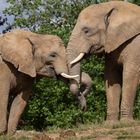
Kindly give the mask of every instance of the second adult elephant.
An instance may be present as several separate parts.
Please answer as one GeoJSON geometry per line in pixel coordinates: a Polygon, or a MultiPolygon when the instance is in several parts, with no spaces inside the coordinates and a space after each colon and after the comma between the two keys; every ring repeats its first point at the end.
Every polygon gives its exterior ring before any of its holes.
{"type": "MultiPolygon", "coordinates": [[[[79,16],[76,24],[73,30],[68,44],[67,51],[67,55],[69,67],[70,74],[80,74],[80,62],[84,55],[90,55],[93,53],[98,53],[105,52],[105,81],[106,85],[107,105],[107,121],[117,121],[119,118],[119,111],[120,113],[120,120],[133,120],[133,109],[136,92],[137,87],[139,83],[140,75],[140,7],[130,3],[124,2],[113,2],[109,2],[98,4],[92,5],[86,8],[81,12],[79,16]],[[120,96],[121,98],[121,106],[120,103],[120,96]],[[120,95],[122,90],[122,96],[120,95]]],[[[80,82],[80,78],[76,77],[75,80],[71,80],[70,88],[71,90],[77,86],[80,82]]]]}
{"type": "Polygon", "coordinates": [[[76,76],[71,76],[67,74],[68,70],[66,62],[66,57],[65,48],[62,41],[59,37],[52,35],[44,35],[33,33],[29,31],[20,30],[16,30],[5,34],[0,37],[0,134],[1,134],[7,131],[8,134],[14,134],[20,117],[23,111],[32,92],[32,86],[35,79],[38,75],[49,77],[54,77],[58,75],[63,76],[67,78],[72,78],[76,76]],[[10,95],[14,95],[15,97],[10,107],[10,111],[7,119],[7,114],[8,99],[10,95]]]}

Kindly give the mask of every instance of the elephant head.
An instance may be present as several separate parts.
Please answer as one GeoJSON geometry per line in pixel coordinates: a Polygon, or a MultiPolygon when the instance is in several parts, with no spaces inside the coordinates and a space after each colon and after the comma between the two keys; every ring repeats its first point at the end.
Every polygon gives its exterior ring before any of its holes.
{"type": "Polygon", "coordinates": [[[73,76],[68,75],[68,70],[66,62],[66,57],[65,48],[60,38],[54,35],[44,35],[33,33],[29,31],[20,30],[17,30],[10,32],[3,35],[0,39],[1,44],[0,48],[0,52],[3,59],[4,60],[13,64],[18,70],[19,71],[32,77],[36,77],[38,75],[46,76],[48,77],[52,77],[56,75],[61,75],[67,78],[73,78],[73,76]]]}
{"type": "MultiPolygon", "coordinates": [[[[136,5],[125,2],[119,2],[119,1],[109,2],[98,4],[92,5],[86,8],[80,13],[75,26],[70,37],[70,39],[67,48],[67,58],[69,70],[70,74],[76,74],[80,75],[80,62],[82,58],[83,58],[85,54],[88,55],[94,53],[99,53],[104,52],[109,53],[113,51],[119,47],[122,44],[131,38],[140,33],[140,8],[136,5]]],[[[72,92],[74,91],[80,82],[80,77],[78,77],[74,79],[76,80],[71,80],[70,88],[72,92]]]]}

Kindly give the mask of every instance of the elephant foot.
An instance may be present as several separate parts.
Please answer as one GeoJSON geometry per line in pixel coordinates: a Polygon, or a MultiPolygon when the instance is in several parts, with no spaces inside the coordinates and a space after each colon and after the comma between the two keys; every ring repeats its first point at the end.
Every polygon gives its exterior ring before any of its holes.
{"type": "Polygon", "coordinates": [[[6,131],[0,131],[0,135],[5,135],[6,133],[6,131]]]}
{"type": "Polygon", "coordinates": [[[133,125],[137,124],[137,121],[134,120],[132,116],[131,118],[129,117],[123,117],[120,119],[120,123],[123,125],[133,125]]]}
{"type": "Polygon", "coordinates": [[[6,135],[9,137],[13,136],[16,132],[16,130],[8,130],[6,135]]]}
{"type": "Polygon", "coordinates": [[[5,135],[6,133],[6,128],[4,129],[0,129],[0,135],[5,135]]]}
{"type": "Polygon", "coordinates": [[[111,112],[110,114],[108,111],[107,117],[105,122],[105,126],[113,128],[114,127],[117,125],[118,125],[119,121],[118,117],[118,113],[114,112],[116,113],[112,112],[114,113],[111,112]]]}
{"type": "Polygon", "coordinates": [[[105,127],[110,128],[114,128],[118,126],[119,124],[119,120],[106,120],[104,124],[105,127]]]}
{"type": "Polygon", "coordinates": [[[80,104],[81,108],[82,111],[86,111],[87,109],[87,105],[86,100],[83,94],[79,94],[81,95],[78,95],[78,100],[80,104]]]}

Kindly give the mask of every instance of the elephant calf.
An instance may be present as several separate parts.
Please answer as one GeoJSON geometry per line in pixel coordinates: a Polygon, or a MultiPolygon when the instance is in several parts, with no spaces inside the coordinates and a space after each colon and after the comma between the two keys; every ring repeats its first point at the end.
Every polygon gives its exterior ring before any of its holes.
{"type": "Polygon", "coordinates": [[[67,74],[68,72],[66,61],[66,57],[65,48],[60,38],[56,36],[52,35],[44,35],[33,33],[29,31],[20,30],[16,30],[5,34],[0,37],[0,134],[1,134],[7,131],[8,134],[14,134],[20,117],[23,112],[29,98],[32,93],[32,86],[35,79],[38,75],[49,77],[53,77],[57,75],[63,76],[67,78],[73,78],[78,76],[71,76],[67,74]],[[15,97],[11,105],[9,115],[7,120],[7,113],[8,101],[9,95],[13,94],[15,97]]]}

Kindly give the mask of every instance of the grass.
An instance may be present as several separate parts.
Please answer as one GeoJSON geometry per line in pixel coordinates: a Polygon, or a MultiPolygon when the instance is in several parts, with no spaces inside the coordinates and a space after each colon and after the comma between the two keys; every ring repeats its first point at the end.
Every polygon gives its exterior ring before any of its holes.
{"type": "Polygon", "coordinates": [[[24,136],[22,136],[18,138],[12,137],[10,138],[6,136],[0,136],[0,140],[30,140],[32,139],[24,136]]]}
{"type": "Polygon", "coordinates": [[[139,122],[131,123],[124,123],[120,122],[113,125],[107,125],[103,123],[101,124],[92,124],[80,125],[77,127],[73,129],[66,129],[68,130],[60,129],[57,128],[57,129],[46,131],[41,132],[31,131],[19,131],[14,138],[7,138],[6,136],[2,136],[1,135],[0,140],[31,140],[34,136],[38,138],[38,139],[43,137],[43,138],[47,137],[54,138],[60,138],[60,136],[62,140],[96,140],[100,139],[105,140],[111,139],[109,140],[126,140],[124,139],[131,140],[139,140],[140,138],[140,124],[139,122]],[[73,132],[74,134],[74,135],[72,134],[73,132]],[[28,136],[29,136],[31,137],[29,138],[28,136]]]}

